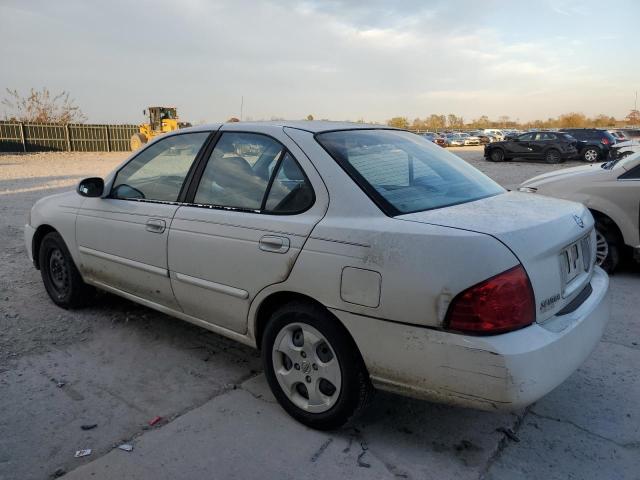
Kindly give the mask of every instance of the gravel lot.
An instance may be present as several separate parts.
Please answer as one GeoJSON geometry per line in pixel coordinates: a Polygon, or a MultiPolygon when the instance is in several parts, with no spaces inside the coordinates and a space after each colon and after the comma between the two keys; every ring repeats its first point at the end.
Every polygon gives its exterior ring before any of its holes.
{"type": "MultiPolygon", "coordinates": [[[[629,264],[611,278],[613,308],[611,321],[602,341],[587,362],[562,386],[525,411],[508,414],[485,413],[426,403],[380,393],[371,407],[355,425],[333,433],[314,432],[295,423],[278,408],[267,389],[256,352],[204,330],[105,293],[92,307],[69,312],[55,307],[47,298],[38,273],[28,261],[23,245],[22,231],[27,211],[38,198],[73,187],[81,178],[106,174],[127,156],[117,153],[58,154],[0,155],[0,386],[0,479],[43,479],[70,471],[69,478],[212,478],[320,478],[565,478],[640,479],[640,372],[639,267],[629,264]],[[135,446],[130,454],[113,448],[125,440],[135,446]],[[75,450],[93,448],[91,456],[74,458],[75,450]],[[164,419],[151,428],[148,421],[158,415],[164,419]]],[[[452,150],[508,188],[540,173],[569,166],[519,162],[492,164],[483,160],[481,148],[467,147],[452,150]]]]}

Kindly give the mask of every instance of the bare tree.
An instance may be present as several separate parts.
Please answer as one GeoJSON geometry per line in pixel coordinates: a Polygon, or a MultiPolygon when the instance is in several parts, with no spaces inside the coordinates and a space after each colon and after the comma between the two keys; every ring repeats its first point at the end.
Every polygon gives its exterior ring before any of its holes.
{"type": "Polygon", "coordinates": [[[387,125],[393,127],[404,129],[410,128],[409,127],[409,122],[407,118],[405,117],[393,117],[392,119],[388,120],[387,125]]]}
{"type": "Polygon", "coordinates": [[[640,111],[636,109],[632,109],[629,114],[625,117],[626,122],[630,125],[636,125],[640,124],[640,111]]]}
{"type": "Polygon", "coordinates": [[[6,89],[7,95],[2,101],[2,105],[9,108],[12,113],[9,114],[5,113],[6,120],[14,120],[22,122],[35,122],[65,124],[72,123],[82,123],[86,121],[86,117],[67,91],[63,91],[58,94],[54,95],[45,87],[40,90],[31,89],[29,94],[25,96],[21,95],[17,89],[6,89]]]}

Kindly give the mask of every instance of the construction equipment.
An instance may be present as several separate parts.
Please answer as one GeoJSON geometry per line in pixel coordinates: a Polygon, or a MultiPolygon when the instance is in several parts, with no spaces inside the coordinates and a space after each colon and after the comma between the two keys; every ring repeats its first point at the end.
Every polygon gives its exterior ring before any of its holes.
{"type": "Polygon", "coordinates": [[[160,107],[148,107],[142,114],[146,116],[148,111],[149,122],[141,124],[139,128],[139,132],[134,134],[131,138],[130,143],[132,152],[136,150],[158,135],[176,130],[181,126],[178,121],[177,111],[175,107],[160,107]]]}

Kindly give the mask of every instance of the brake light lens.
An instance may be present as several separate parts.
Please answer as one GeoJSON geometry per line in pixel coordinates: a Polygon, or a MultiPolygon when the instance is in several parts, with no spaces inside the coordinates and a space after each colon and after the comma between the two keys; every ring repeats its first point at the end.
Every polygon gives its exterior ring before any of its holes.
{"type": "Polygon", "coordinates": [[[604,145],[609,145],[611,143],[609,139],[605,137],[604,136],[601,140],[601,143],[604,145]]]}
{"type": "Polygon", "coordinates": [[[450,304],[445,322],[446,329],[477,334],[494,334],[503,333],[524,327],[534,322],[535,318],[535,304],[533,291],[528,277],[522,265],[519,265],[469,288],[456,296],[450,304]]]}

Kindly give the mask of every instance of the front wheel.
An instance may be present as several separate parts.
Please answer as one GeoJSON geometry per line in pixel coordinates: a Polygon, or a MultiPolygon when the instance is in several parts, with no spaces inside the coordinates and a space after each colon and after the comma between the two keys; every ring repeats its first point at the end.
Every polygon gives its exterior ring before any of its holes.
{"type": "Polygon", "coordinates": [[[598,221],[596,224],[596,264],[608,273],[613,273],[619,262],[619,244],[617,236],[611,229],[608,222],[598,221]]]}
{"type": "Polygon", "coordinates": [[[147,139],[146,135],[145,135],[141,133],[136,133],[131,137],[130,142],[131,151],[135,151],[137,150],[145,144],[146,144],[148,140],[147,139]]]}
{"type": "Polygon", "coordinates": [[[264,332],[262,343],[262,356],[267,380],[274,395],[282,407],[295,419],[311,428],[326,430],[340,427],[356,414],[367,404],[372,392],[372,388],[363,360],[348,333],[340,323],[320,307],[300,302],[293,302],[282,307],[273,314],[264,332]]]}
{"type": "Polygon", "coordinates": [[[500,149],[492,149],[489,156],[490,160],[494,162],[501,162],[505,160],[504,150],[500,149]]]}
{"type": "Polygon", "coordinates": [[[39,262],[41,274],[46,291],[55,304],[63,308],[79,307],[87,303],[93,293],[93,289],[83,281],[61,236],[56,232],[50,232],[43,239],[39,251],[39,262]]]}

